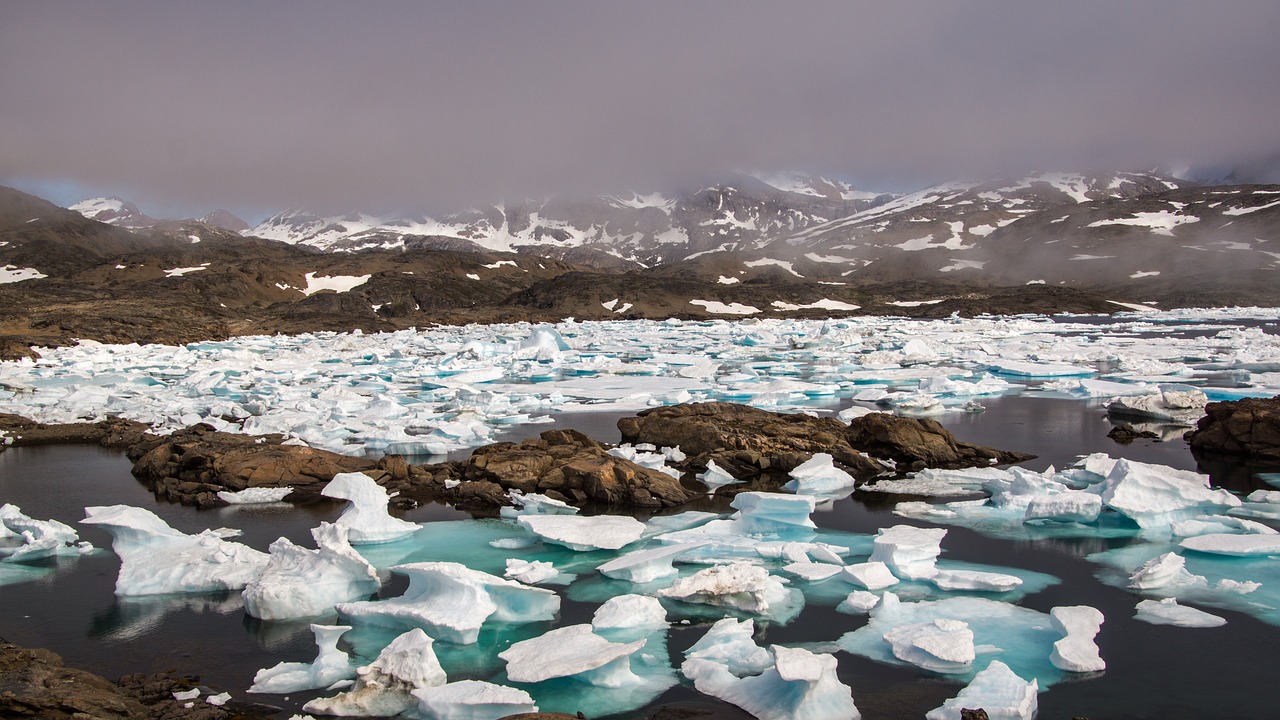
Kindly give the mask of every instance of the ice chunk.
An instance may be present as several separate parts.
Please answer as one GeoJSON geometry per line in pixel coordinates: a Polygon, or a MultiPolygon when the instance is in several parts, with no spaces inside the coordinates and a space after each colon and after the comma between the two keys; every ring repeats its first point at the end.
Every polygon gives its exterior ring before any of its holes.
{"type": "Polygon", "coordinates": [[[447,678],[434,652],[432,639],[417,627],[400,635],[384,648],[371,664],[356,669],[356,682],[352,689],[334,697],[313,699],[304,705],[304,711],[327,715],[350,716],[394,716],[412,709],[418,705],[412,694],[413,690],[444,685],[447,678]]]}
{"type": "Polygon", "coordinates": [[[1183,548],[1199,552],[1233,556],[1257,556],[1280,555],[1280,535],[1264,534],[1207,534],[1184,539],[1179,543],[1183,548]]]}
{"type": "Polygon", "coordinates": [[[1063,634],[1063,638],[1054,643],[1050,658],[1054,666],[1069,672],[1095,672],[1104,670],[1106,665],[1100,656],[1099,650],[1094,640],[1104,621],[1103,613],[1090,606],[1061,606],[1050,609],[1050,617],[1053,627],[1063,634]]]}
{"type": "Polygon", "coordinates": [[[764,567],[745,563],[734,563],[712,567],[676,581],[671,587],[660,590],[657,595],[687,602],[728,607],[749,613],[762,614],[768,611],[771,605],[783,602],[788,596],[784,580],[773,576],[764,567]]]}
{"type": "Polygon", "coordinates": [[[749,619],[737,620],[733,618],[725,618],[718,621],[696,642],[685,653],[686,658],[698,658],[725,666],[733,676],[759,675],[772,665],[773,659],[767,650],[758,646],[754,640],[754,622],[749,619]]]}
{"type": "Polygon", "coordinates": [[[1006,592],[1018,587],[1024,582],[1021,578],[1008,574],[992,572],[969,570],[938,570],[927,580],[940,589],[950,591],[969,591],[1006,592]]]}
{"type": "Polygon", "coordinates": [[[683,543],[636,551],[622,555],[597,567],[598,571],[607,577],[638,583],[646,583],[677,574],[677,570],[673,566],[673,561],[687,551],[704,546],[707,542],[699,542],[683,543]]]}
{"type": "Polygon", "coordinates": [[[1165,624],[1193,628],[1206,628],[1223,626],[1227,622],[1224,618],[1190,607],[1179,605],[1174,597],[1158,600],[1144,600],[1139,602],[1136,607],[1135,619],[1152,624],[1165,624]]]}
{"type": "Polygon", "coordinates": [[[986,669],[978,673],[970,683],[954,698],[948,700],[941,706],[927,713],[926,720],[960,720],[962,708],[981,708],[990,720],[1031,720],[1035,717],[1038,706],[1038,684],[1036,680],[1025,681],[999,660],[993,660],[986,669]]]}
{"type": "Polygon", "coordinates": [[[924,669],[942,673],[964,672],[976,657],[973,633],[966,622],[952,619],[937,619],[926,622],[898,626],[884,634],[883,638],[898,659],[924,669]]]}
{"type": "Polygon", "coordinates": [[[808,460],[790,471],[791,480],[782,487],[798,494],[813,495],[824,495],[837,494],[854,488],[854,478],[844,471],[834,466],[832,455],[825,453],[816,453],[808,460]]]}
{"type": "Polygon", "coordinates": [[[83,523],[100,525],[113,536],[113,548],[122,561],[114,592],[120,596],[238,590],[259,574],[268,561],[269,555],[240,544],[224,540],[215,531],[207,530],[198,535],[187,535],[172,528],[149,510],[123,505],[87,507],[83,523]]]}
{"type": "Polygon", "coordinates": [[[564,502],[542,494],[534,493],[524,493],[517,489],[513,488],[508,491],[508,496],[513,503],[512,507],[503,506],[500,510],[500,516],[505,517],[516,517],[522,515],[538,514],[549,515],[570,515],[578,513],[578,508],[571,506],[564,502]]]}
{"type": "Polygon", "coordinates": [[[617,550],[639,539],[646,529],[643,523],[629,516],[601,515],[597,516],[543,515],[524,515],[516,519],[520,524],[544,541],[564,546],[576,551],[604,550],[617,550]]]}
{"type": "Polygon", "coordinates": [[[335,604],[364,597],[376,591],[380,584],[376,569],[353,549],[347,539],[348,530],[345,526],[324,522],[310,532],[318,545],[316,550],[299,547],[283,536],[271,544],[269,560],[261,573],[247,583],[242,594],[247,615],[266,620],[313,617],[331,612],[335,604]]]}
{"type": "Polygon", "coordinates": [[[522,690],[477,680],[462,680],[437,687],[416,689],[410,693],[418,700],[417,715],[435,720],[487,720],[525,713],[536,713],[538,709],[530,695],[522,690]]]}
{"type": "Polygon", "coordinates": [[[510,557],[506,562],[505,577],[527,584],[537,584],[557,578],[560,574],[551,562],[541,561],[528,561],[510,557]]]}
{"type": "Polygon", "coordinates": [[[1102,498],[1096,494],[1083,491],[1071,491],[1050,495],[1036,495],[1028,501],[1024,515],[1024,521],[1047,520],[1062,522],[1091,523],[1097,520],[1102,508],[1102,498]]]}
{"type": "Polygon", "coordinates": [[[801,579],[813,582],[827,579],[841,573],[845,566],[828,563],[800,562],[793,562],[784,566],[782,570],[801,579]]]}
{"type": "Polygon", "coordinates": [[[313,689],[326,688],[339,681],[354,678],[357,674],[347,654],[337,647],[341,635],[352,628],[350,626],[311,624],[319,652],[315,660],[311,663],[283,662],[273,667],[260,670],[255,674],[254,681],[248,691],[252,693],[281,694],[313,689]]]}
{"type": "Polygon", "coordinates": [[[837,611],[848,614],[864,614],[868,612],[880,602],[880,597],[872,593],[862,590],[857,590],[850,593],[836,608],[837,611]]]}
{"type": "Polygon", "coordinates": [[[1102,501],[1106,506],[1127,516],[1144,528],[1159,527],[1209,511],[1240,506],[1240,500],[1226,490],[1209,488],[1207,476],[1163,466],[1122,459],[1115,462],[1102,489],[1102,501]]]}
{"type": "Polygon", "coordinates": [[[981,494],[983,484],[989,481],[1010,478],[1010,472],[999,468],[981,467],[954,470],[934,469],[927,469],[917,472],[906,478],[896,479],[882,479],[859,487],[859,491],[867,491],[937,497],[960,497],[981,494]]]}
{"type": "Polygon", "coordinates": [[[842,570],[846,580],[868,590],[877,590],[897,584],[899,580],[884,562],[875,561],[848,565],[842,570]]]}
{"type": "Polygon", "coordinates": [[[1172,552],[1168,552],[1151,559],[1145,563],[1130,576],[1128,587],[1142,590],[1184,585],[1201,585],[1207,582],[1203,576],[1195,575],[1185,569],[1185,558],[1172,552]]]}
{"type": "Polygon", "coordinates": [[[217,496],[223,501],[233,505],[244,504],[255,504],[276,502],[281,501],[294,490],[290,485],[282,487],[253,487],[238,491],[218,491],[217,496]]]}
{"type": "Polygon", "coordinates": [[[904,579],[926,579],[936,572],[936,560],[941,551],[940,544],[948,530],[937,528],[921,528],[904,525],[898,525],[892,527],[879,529],[870,558],[872,562],[883,562],[897,576],[904,579]]]}
{"type": "Polygon", "coordinates": [[[714,493],[720,486],[742,482],[734,477],[727,471],[722,468],[713,460],[709,460],[705,471],[697,476],[698,480],[707,486],[709,493],[714,493]]]}
{"type": "Polygon", "coordinates": [[[69,552],[80,554],[93,548],[87,543],[79,543],[78,534],[73,528],[56,520],[38,520],[25,515],[17,505],[7,504],[0,506],[0,538],[22,537],[23,544],[15,547],[0,547],[0,555],[4,555],[3,561],[10,563],[23,563],[69,552]]]}
{"type": "Polygon", "coordinates": [[[510,623],[524,623],[551,620],[559,610],[560,600],[554,591],[529,586],[470,569],[456,562],[423,562],[396,566],[391,569],[408,576],[410,584],[402,596],[378,601],[366,601],[337,604],[337,611],[352,619],[393,626],[420,627],[435,639],[457,644],[471,644],[476,641],[481,627],[488,619],[510,623]]]}
{"type": "Polygon", "coordinates": [[[1192,389],[1184,391],[1171,390],[1149,395],[1118,397],[1112,399],[1106,406],[1109,414],[1152,419],[1185,425],[1194,425],[1199,418],[1204,415],[1204,408],[1208,400],[1204,392],[1192,389]]]}
{"type": "Polygon", "coordinates": [[[816,499],[810,496],[760,492],[744,492],[736,495],[729,505],[739,511],[736,517],[743,533],[750,534],[783,533],[800,529],[809,529],[817,527],[809,517],[816,507],[816,499]]]}
{"type": "Polygon", "coordinates": [[[761,720],[789,720],[796,717],[811,720],[857,720],[861,716],[853,701],[851,690],[836,678],[837,661],[833,655],[815,654],[803,649],[775,646],[771,649],[775,664],[759,675],[737,678],[723,665],[701,658],[689,658],[681,667],[685,675],[693,680],[697,690],[740,707],[761,720]]]}
{"type": "Polygon", "coordinates": [[[390,498],[385,489],[363,472],[338,473],[321,491],[321,495],[333,498],[347,500],[349,504],[336,522],[347,527],[349,531],[349,541],[354,544],[372,544],[390,542],[407,537],[419,529],[417,525],[389,515],[387,509],[390,498]]]}
{"type": "Polygon", "coordinates": [[[628,594],[612,597],[596,610],[591,625],[598,631],[621,630],[654,630],[668,627],[666,612],[657,598],[643,595],[628,594]]]}
{"type": "Polygon", "coordinates": [[[568,677],[599,687],[616,688],[639,684],[642,680],[630,670],[630,656],[645,645],[644,639],[628,643],[614,643],[594,634],[590,624],[579,624],[554,629],[538,637],[518,642],[497,655],[507,663],[507,677],[515,683],[535,683],[555,678],[568,677]]]}

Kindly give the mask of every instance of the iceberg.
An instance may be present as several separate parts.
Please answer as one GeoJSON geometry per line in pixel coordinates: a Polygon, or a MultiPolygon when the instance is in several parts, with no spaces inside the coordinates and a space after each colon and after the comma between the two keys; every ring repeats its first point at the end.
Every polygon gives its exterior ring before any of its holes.
{"type": "Polygon", "coordinates": [[[729,484],[740,483],[741,481],[735,478],[727,471],[722,468],[712,460],[708,460],[705,471],[697,476],[698,480],[707,486],[709,494],[714,493],[718,488],[729,484]]]}
{"type": "Polygon", "coordinates": [[[1179,544],[1185,549],[1205,553],[1243,557],[1280,555],[1280,535],[1272,534],[1207,534],[1183,539],[1179,544]]]}
{"type": "Polygon", "coordinates": [[[539,561],[528,561],[510,557],[506,562],[506,569],[504,573],[504,577],[529,585],[537,584],[558,578],[560,574],[551,562],[539,561]]]}
{"type": "Polygon", "coordinates": [[[1206,512],[1238,507],[1242,502],[1226,490],[1209,488],[1208,476],[1163,466],[1122,459],[1116,461],[1102,487],[1101,499],[1105,506],[1127,516],[1144,529],[1166,526],[1175,521],[1187,519],[1206,512]]]}
{"type": "Polygon", "coordinates": [[[557,628],[537,637],[515,643],[497,655],[507,663],[506,674],[511,681],[519,683],[535,683],[557,678],[566,677],[599,687],[618,688],[640,684],[642,679],[630,670],[630,656],[646,644],[643,639],[627,643],[615,643],[593,633],[591,624],[580,624],[557,628]]]}
{"type": "Polygon", "coordinates": [[[259,574],[269,561],[268,555],[244,545],[224,540],[216,531],[206,530],[198,535],[188,535],[174,529],[149,510],[123,505],[87,507],[83,523],[101,526],[112,535],[114,552],[122,559],[114,593],[121,596],[239,590],[259,574]]]}
{"type": "Polygon", "coordinates": [[[925,714],[926,720],[962,720],[961,710],[965,708],[981,708],[990,720],[1031,720],[1035,717],[1038,706],[1038,685],[1036,680],[1025,681],[999,660],[993,660],[986,669],[978,673],[970,683],[954,698],[948,700],[940,707],[925,714]]]}
{"type": "Polygon", "coordinates": [[[311,624],[319,652],[313,663],[285,662],[257,671],[248,693],[281,694],[313,689],[327,688],[340,681],[349,680],[357,675],[347,654],[337,647],[341,635],[352,628],[350,626],[311,624]]]}
{"type": "Polygon", "coordinates": [[[788,599],[789,594],[784,586],[785,580],[772,576],[766,568],[748,563],[734,563],[729,565],[720,565],[702,570],[690,576],[677,580],[672,586],[658,591],[659,596],[687,602],[726,607],[753,614],[764,614],[774,605],[782,603],[788,599]]]}
{"type": "Polygon", "coordinates": [[[836,610],[843,613],[850,614],[863,614],[867,613],[875,607],[880,601],[880,597],[870,592],[862,590],[855,590],[837,605],[836,610]]]}
{"type": "Polygon", "coordinates": [[[848,565],[842,570],[845,580],[868,590],[879,590],[897,584],[899,580],[884,562],[876,561],[848,565]]]}
{"type": "Polygon", "coordinates": [[[685,660],[681,671],[693,681],[697,690],[740,707],[761,720],[790,720],[794,718],[809,720],[857,720],[861,716],[854,702],[850,688],[841,683],[836,676],[837,660],[830,654],[815,654],[807,650],[774,645],[771,649],[774,659],[773,665],[758,675],[740,678],[734,676],[725,666],[710,660],[695,657],[685,660]]]}
{"type": "Polygon", "coordinates": [[[898,525],[892,527],[879,529],[870,558],[870,562],[882,562],[899,578],[912,580],[929,578],[936,573],[936,560],[941,551],[940,543],[947,533],[947,529],[933,528],[921,528],[905,525],[898,525]]]}
{"type": "Polygon", "coordinates": [[[787,490],[804,495],[834,495],[853,489],[855,482],[853,477],[846,472],[835,467],[833,457],[826,453],[816,453],[808,460],[790,471],[791,480],[782,487],[787,490]]]}
{"type": "Polygon", "coordinates": [[[1204,415],[1204,408],[1208,401],[1205,393],[1199,390],[1192,389],[1184,391],[1170,390],[1148,395],[1115,397],[1108,402],[1107,409],[1110,414],[1156,420],[1184,425],[1194,425],[1199,418],[1204,415]]]}
{"type": "Polygon", "coordinates": [[[883,640],[889,645],[894,656],[902,661],[930,671],[945,673],[964,672],[976,658],[973,633],[966,622],[952,619],[936,619],[931,621],[898,626],[883,635],[883,640]]]}
{"type": "Polygon", "coordinates": [[[628,594],[613,597],[601,605],[594,614],[591,624],[596,631],[650,631],[668,628],[666,611],[656,598],[643,595],[628,594]]]}
{"type": "Polygon", "coordinates": [[[538,514],[549,515],[570,515],[578,513],[578,508],[571,506],[566,503],[543,494],[533,493],[525,493],[515,488],[510,488],[507,493],[514,506],[503,506],[500,510],[500,517],[512,518],[524,515],[538,514]]]}
{"type": "Polygon", "coordinates": [[[294,490],[290,485],[282,487],[252,487],[237,491],[220,491],[216,493],[218,498],[231,505],[268,503],[281,501],[294,490]]]}
{"type": "Polygon", "coordinates": [[[1067,523],[1092,523],[1098,519],[1102,509],[1102,499],[1098,494],[1082,491],[1069,491],[1056,494],[1036,495],[1028,500],[1024,514],[1024,521],[1042,520],[1067,523]]]}
{"type": "Polygon", "coordinates": [[[801,561],[787,564],[781,569],[785,572],[806,581],[815,582],[830,578],[841,573],[845,566],[824,562],[820,563],[801,561]]]}
{"type": "Polygon", "coordinates": [[[391,542],[407,537],[419,529],[417,525],[389,515],[387,509],[390,498],[385,489],[363,472],[338,473],[320,492],[324,496],[348,501],[349,505],[338,519],[337,524],[347,527],[349,540],[353,544],[373,544],[391,542]]]}
{"type": "Polygon", "coordinates": [[[709,661],[725,667],[735,676],[758,675],[774,664],[770,653],[756,644],[753,638],[755,630],[753,621],[749,619],[737,620],[733,618],[725,618],[715,622],[701,638],[685,651],[685,657],[689,659],[696,658],[709,661]]]}
{"type": "Polygon", "coordinates": [[[552,620],[560,608],[560,598],[554,591],[528,586],[468,568],[458,562],[423,562],[394,566],[391,570],[408,576],[410,584],[402,596],[383,600],[340,603],[335,608],[343,615],[353,620],[394,627],[420,627],[436,640],[463,645],[475,643],[482,624],[490,620],[509,623],[525,623],[552,620]]]}
{"type": "Polygon", "coordinates": [[[269,561],[259,574],[247,583],[242,594],[247,615],[266,620],[314,617],[330,613],[337,603],[358,599],[377,591],[380,585],[376,569],[353,549],[347,540],[348,530],[346,526],[324,522],[310,532],[318,545],[316,551],[301,547],[282,537],[271,544],[269,561]]]}
{"type": "Polygon", "coordinates": [[[1205,577],[1192,574],[1185,569],[1185,558],[1173,552],[1168,552],[1151,559],[1138,568],[1129,578],[1128,588],[1145,590],[1187,585],[1202,585],[1208,583],[1205,577]]]}
{"type": "Polygon", "coordinates": [[[1166,598],[1159,600],[1141,600],[1136,607],[1135,619],[1152,624],[1164,624],[1192,628],[1204,628],[1219,627],[1228,623],[1224,618],[1190,607],[1180,605],[1175,598],[1166,598]]]}
{"type": "Polygon", "coordinates": [[[682,543],[635,551],[625,554],[598,566],[596,570],[606,577],[641,584],[676,575],[678,571],[673,567],[673,561],[686,552],[706,545],[706,541],[682,543]]]}
{"type": "Polygon", "coordinates": [[[1050,620],[1054,628],[1062,634],[1063,638],[1055,642],[1049,659],[1054,666],[1069,672],[1095,672],[1104,670],[1106,665],[1094,640],[1104,621],[1104,615],[1095,608],[1088,606],[1062,606],[1052,608],[1050,612],[1050,620]]]}
{"type": "Polygon", "coordinates": [[[415,689],[411,693],[418,702],[415,712],[418,716],[437,720],[488,720],[526,713],[536,713],[538,709],[530,695],[522,690],[477,680],[463,680],[436,687],[415,689]]]}
{"type": "Polygon", "coordinates": [[[969,570],[947,570],[939,569],[931,576],[926,579],[941,590],[957,591],[1007,592],[1021,586],[1023,582],[1021,578],[1008,574],[992,572],[969,570]]]}
{"type": "Polygon", "coordinates": [[[14,563],[25,563],[69,552],[83,554],[93,550],[88,542],[79,542],[78,534],[73,528],[56,520],[36,520],[22,513],[19,507],[11,504],[0,505],[0,538],[22,538],[22,544],[15,547],[0,546],[0,555],[4,555],[3,562],[14,563]]]}
{"type": "Polygon", "coordinates": [[[447,678],[434,652],[432,639],[420,629],[416,628],[398,636],[382,650],[372,663],[356,668],[356,684],[349,690],[331,698],[315,698],[304,705],[304,711],[326,715],[347,716],[393,716],[409,711],[417,706],[417,699],[411,694],[414,690],[445,685],[447,678]]]}
{"type": "Polygon", "coordinates": [[[809,517],[816,508],[816,499],[811,496],[761,492],[743,492],[734,496],[730,506],[739,511],[735,517],[743,534],[783,534],[817,527],[809,517]]]}
{"type": "Polygon", "coordinates": [[[523,515],[517,518],[517,522],[544,541],[564,546],[576,551],[607,550],[617,550],[640,539],[645,529],[644,523],[628,516],[603,515],[597,516],[554,515],[523,515]]]}

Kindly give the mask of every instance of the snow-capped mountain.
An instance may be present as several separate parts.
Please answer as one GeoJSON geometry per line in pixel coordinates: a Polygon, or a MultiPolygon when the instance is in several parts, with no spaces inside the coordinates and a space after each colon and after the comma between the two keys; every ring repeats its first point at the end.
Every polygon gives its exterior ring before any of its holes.
{"type": "Polygon", "coordinates": [[[136,205],[113,196],[114,197],[87,199],[70,206],[68,209],[78,212],[90,219],[109,224],[127,228],[148,228],[156,224],[157,220],[141,212],[136,205]]]}

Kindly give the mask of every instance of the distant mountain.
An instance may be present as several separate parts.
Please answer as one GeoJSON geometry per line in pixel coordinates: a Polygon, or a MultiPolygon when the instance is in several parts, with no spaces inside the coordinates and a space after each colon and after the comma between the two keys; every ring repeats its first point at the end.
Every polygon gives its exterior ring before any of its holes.
{"type": "Polygon", "coordinates": [[[218,209],[198,219],[202,223],[234,232],[241,233],[250,229],[249,224],[232,213],[223,209],[218,209]]]}
{"type": "Polygon", "coordinates": [[[68,209],[78,212],[87,218],[108,224],[128,228],[148,228],[159,221],[142,213],[135,204],[114,197],[87,199],[72,205],[68,209]]]}

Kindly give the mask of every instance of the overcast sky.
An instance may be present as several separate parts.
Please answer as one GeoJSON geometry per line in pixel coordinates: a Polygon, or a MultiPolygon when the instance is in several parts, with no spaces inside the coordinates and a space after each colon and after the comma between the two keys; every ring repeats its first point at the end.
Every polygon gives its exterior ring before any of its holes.
{"type": "Polygon", "coordinates": [[[1034,168],[1229,166],[1280,153],[1280,2],[844,2],[359,2],[80,2],[0,0],[0,181],[68,203],[81,194],[120,194],[154,215],[200,214],[221,206],[250,216],[297,205],[322,210],[452,210],[505,197],[678,188],[736,171],[799,169],[850,179],[869,189],[905,189],[956,176],[985,176],[1034,168]]]}

